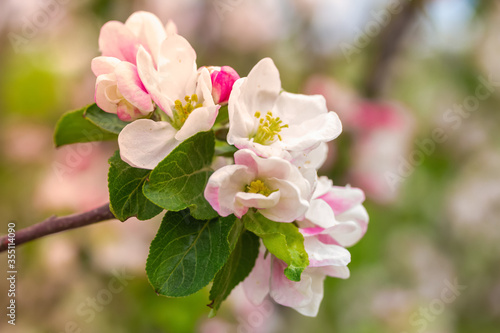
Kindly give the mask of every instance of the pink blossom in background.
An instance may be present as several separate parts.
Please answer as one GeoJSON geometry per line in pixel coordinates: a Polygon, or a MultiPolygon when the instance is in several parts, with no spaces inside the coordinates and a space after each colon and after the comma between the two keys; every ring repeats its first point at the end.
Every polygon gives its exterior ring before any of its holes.
{"type": "Polygon", "coordinates": [[[202,322],[198,331],[201,333],[231,333],[236,332],[259,333],[270,333],[274,332],[283,325],[283,319],[275,305],[270,299],[266,299],[261,305],[255,305],[249,301],[245,294],[243,286],[241,284],[234,288],[224,304],[219,311],[220,315],[215,318],[205,320],[202,322]],[[232,318],[236,318],[236,322],[230,321],[223,319],[226,312],[231,312],[232,318]]]}
{"type": "Polygon", "coordinates": [[[352,185],[362,188],[370,199],[380,203],[388,203],[396,200],[402,182],[392,182],[388,179],[387,175],[392,173],[398,175],[402,160],[408,157],[412,146],[415,128],[415,119],[410,110],[395,102],[366,100],[356,95],[354,91],[326,76],[312,76],[304,87],[306,93],[319,93],[325,96],[328,108],[338,113],[346,132],[351,134],[353,139],[349,172],[349,181],[352,185]]]}
{"type": "Polygon", "coordinates": [[[285,37],[287,30],[287,25],[285,20],[285,16],[281,10],[279,1],[257,0],[252,1],[235,1],[235,5],[231,5],[224,7],[224,1],[219,10],[215,10],[210,17],[210,22],[208,25],[212,30],[213,38],[219,40],[227,46],[241,52],[249,52],[257,50],[270,45],[285,37]]]}
{"type": "Polygon", "coordinates": [[[76,212],[86,211],[97,207],[109,201],[107,185],[108,159],[114,149],[108,149],[106,145],[95,143],[81,143],[62,147],[56,151],[56,155],[50,167],[44,171],[43,177],[36,190],[34,196],[34,205],[41,210],[53,211],[62,210],[70,210],[76,212]]]}
{"type": "Polygon", "coordinates": [[[51,138],[52,129],[50,128],[35,124],[25,123],[21,123],[8,127],[1,133],[2,150],[5,156],[5,158],[15,163],[24,163],[43,162],[47,157],[47,155],[52,153],[52,145],[51,138]]]}

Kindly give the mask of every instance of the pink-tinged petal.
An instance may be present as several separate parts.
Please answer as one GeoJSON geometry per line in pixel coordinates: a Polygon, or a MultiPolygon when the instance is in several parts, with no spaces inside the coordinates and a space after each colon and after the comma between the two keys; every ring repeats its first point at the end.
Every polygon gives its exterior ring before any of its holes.
{"type": "Polygon", "coordinates": [[[147,119],[139,119],[127,125],[119,134],[118,141],[121,158],[130,165],[137,168],[148,169],[154,169],[158,163],[164,159],[180,142],[174,139],[176,130],[167,122],[157,122],[147,119]]]}
{"type": "Polygon", "coordinates": [[[334,226],[325,230],[324,233],[335,239],[341,246],[348,247],[353,245],[361,239],[364,234],[362,229],[360,225],[353,221],[344,222],[338,223],[334,226]]]}
{"type": "Polygon", "coordinates": [[[270,296],[279,304],[290,307],[303,307],[310,303],[312,299],[312,278],[307,274],[302,273],[301,281],[297,282],[290,281],[284,274],[284,269],[288,266],[284,262],[278,259],[273,256],[272,258],[271,281],[270,296]]]}
{"type": "Polygon", "coordinates": [[[355,206],[359,205],[365,200],[365,196],[363,191],[357,188],[333,186],[327,193],[323,195],[318,198],[323,200],[330,205],[336,215],[341,214],[355,206]]]}
{"type": "Polygon", "coordinates": [[[316,225],[322,228],[330,228],[336,224],[335,217],[334,213],[330,206],[323,200],[313,199],[310,203],[310,207],[306,213],[305,217],[316,225]]]}
{"type": "Polygon", "coordinates": [[[314,192],[313,197],[314,198],[318,198],[323,195],[329,192],[333,186],[333,181],[328,178],[329,177],[323,176],[319,176],[318,179],[317,185],[314,192]]]}
{"type": "Polygon", "coordinates": [[[265,183],[271,188],[279,189],[280,193],[280,200],[277,205],[273,206],[274,207],[259,210],[262,215],[271,220],[278,222],[293,222],[297,220],[303,219],[305,214],[309,207],[309,202],[301,197],[301,193],[298,187],[294,184],[286,180],[276,179],[270,179],[265,183]]]}
{"type": "MultiPolygon", "coordinates": [[[[109,113],[117,113],[117,103],[119,100],[114,99],[110,100],[109,95],[112,95],[112,93],[117,94],[117,90],[116,77],[114,73],[112,74],[106,74],[98,76],[96,81],[95,94],[95,101],[98,106],[103,110],[109,113]]],[[[115,95],[111,97],[116,97],[115,95]]]]}
{"type": "Polygon", "coordinates": [[[194,110],[190,114],[180,130],[176,134],[176,140],[183,141],[192,136],[200,132],[209,131],[212,127],[215,122],[220,106],[218,105],[214,105],[209,107],[201,107],[194,110]]]}
{"type": "Polygon", "coordinates": [[[279,203],[280,197],[280,193],[281,192],[277,191],[272,193],[268,196],[264,196],[263,194],[254,193],[238,192],[236,195],[236,202],[241,205],[245,207],[253,207],[259,209],[269,208],[273,207],[279,203]]]}
{"type": "Polygon", "coordinates": [[[305,237],[311,236],[315,236],[320,234],[326,229],[324,229],[320,227],[312,227],[310,228],[300,228],[299,230],[303,235],[305,237]]]}
{"type": "Polygon", "coordinates": [[[161,92],[174,101],[178,99],[183,100],[187,93],[192,94],[195,90],[197,77],[196,58],[196,54],[194,50],[187,40],[181,36],[177,35],[173,35],[166,38],[161,45],[160,56],[158,67],[162,79],[161,92]]]}
{"type": "Polygon", "coordinates": [[[236,80],[240,78],[237,72],[232,68],[228,66],[222,66],[219,70],[215,70],[211,72],[211,79],[213,88],[212,93],[214,100],[215,104],[224,104],[228,102],[231,91],[234,84],[236,80]]]}
{"type": "Polygon", "coordinates": [[[155,109],[150,96],[146,90],[139,77],[136,66],[127,62],[122,62],[116,66],[115,72],[119,91],[127,101],[140,110],[140,114],[146,115],[155,109]]]}
{"type": "Polygon", "coordinates": [[[102,75],[107,74],[114,73],[116,67],[121,61],[122,60],[112,57],[108,57],[100,56],[94,58],[91,63],[91,67],[92,71],[96,77],[102,75]]]}
{"type": "Polygon", "coordinates": [[[339,242],[338,242],[333,238],[330,235],[326,234],[320,234],[316,236],[318,240],[324,244],[331,245],[338,245],[340,246],[339,242]]]}
{"type": "Polygon", "coordinates": [[[319,311],[320,306],[323,298],[324,292],[324,283],[325,275],[321,269],[309,268],[303,273],[309,276],[311,280],[311,298],[309,303],[303,306],[297,306],[293,307],[296,311],[305,316],[312,317],[316,317],[319,311]]]}
{"type": "Polygon", "coordinates": [[[246,149],[242,149],[235,152],[234,157],[235,164],[244,165],[257,174],[259,168],[258,165],[256,155],[250,150],[246,149]]]}
{"type": "Polygon", "coordinates": [[[99,39],[99,47],[103,56],[115,57],[123,61],[127,61],[133,64],[136,64],[136,56],[139,45],[139,40],[123,23],[116,21],[108,21],[101,29],[99,39]]]}
{"type": "Polygon", "coordinates": [[[250,183],[254,178],[255,174],[249,171],[247,167],[242,165],[228,165],[215,171],[210,177],[204,192],[204,196],[214,209],[222,216],[227,216],[236,212],[237,216],[241,217],[248,209],[248,207],[235,207],[235,198],[237,193],[243,191],[246,185],[250,183]]]}
{"type": "Polygon", "coordinates": [[[306,237],[304,240],[304,245],[309,257],[309,267],[336,266],[347,266],[351,259],[350,252],[341,246],[325,244],[321,242],[315,237],[306,237]]]}
{"type": "Polygon", "coordinates": [[[246,104],[248,112],[253,116],[256,111],[266,112],[272,108],[281,89],[281,84],[279,72],[271,58],[264,58],[255,65],[248,75],[244,84],[240,98],[241,98],[240,102],[246,104]]]}
{"type": "Polygon", "coordinates": [[[140,78],[143,84],[151,97],[155,102],[168,116],[172,118],[173,116],[170,106],[175,103],[162,93],[159,80],[160,76],[156,69],[155,65],[151,56],[141,45],[137,54],[137,70],[140,78]]]}
{"type": "Polygon", "coordinates": [[[337,278],[346,279],[350,277],[350,272],[348,267],[346,266],[327,266],[323,267],[320,267],[321,271],[328,276],[337,278]]]}
{"type": "Polygon", "coordinates": [[[358,242],[362,238],[366,232],[369,220],[368,214],[366,210],[362,205],[358,205],[352,209],[337,216],[337,222],[338,220],[342,226],[348,223],[353,226],[351,226],[350,230],[347,226],[346,229],[341,229],[343,232],[342,237],[338,236],[332,236],[337,239],[341,243],[346,245],[343,246],[351,246],[358,242]]]}
{"type": "Polygon", "coordinates": [[[265,250],[260,251],[260,252],[253,269],[247,278],[243,282],[243,288],[246,296],[251,303],[256,306],[260,305],[268,294],[270,289],[271,265],[271,256],[269,253],[264,259],[265,250]]]}
{"type": "Polygon", "coordinates": [[[117,115],[120,120],[127,121],[131,121],[136,119],[142,116],[142,114],[140,110],[125,100],[121,100],[118,104],[117,113],[117,115]]]}
{"type": "Polygon", "coordinates": [[[132,14],[125,23],[125,26],[137,37],[139,42],[152,56],[155,63],[158,63],[158,59],[160,51],[160,45],[167,36],[167,35],[162,23],[157,16],[148,12],[140,11],[132,14]]]}

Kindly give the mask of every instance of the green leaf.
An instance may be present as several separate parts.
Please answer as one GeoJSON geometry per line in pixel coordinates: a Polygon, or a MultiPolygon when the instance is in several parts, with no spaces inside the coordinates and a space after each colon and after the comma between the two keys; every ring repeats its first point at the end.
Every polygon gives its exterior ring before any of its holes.
{"type": "Polygon", "coordinates": [[[220,107],[218,113],[215,123],[216,124],[225,124],[229,122],[228,110],[228,106],[227,104],[225,105],[220,107]]]}
{"type": "Polygon", "coordinates": [[[231,145],[229,145],[225,142],[224,142],[217,140],[215,146],[215,155],[218,156],[229,157],[233,157],[235,152],[238,150],[235,146],[231,145]]]}
{"type": "Polygon", "coordinates": [[[151,171],[149,170],[134,168],[121,160],[118,150],[109,160],[110,167],[108,175],[108,182],[110,201],[110,205],[114,214],[119,220],[124,221],[129,218],[134,216],[141,220],[148,220],[159,214],[163,210],[148,200],[142,192],[142,188],[151,171]]]}
{"type": "Polygon", "coordinates": [[[304,247],[304,238],[295,225],[291,223],[283,223],[271,221],[260,214],[249,211],[243,218],[244,224],[247,229],[261,238],[268,251],[289,265],[285,270],[285,274],[290,281],[300,281],[301,272],[309,265],[309,259],[304,247]]]}
{"type": "Polygon", "coordinates": [[[212,311],[210,315],[211,317],[215,316],[216,312],[219,308],[222,302],[227,298],[234,287],[235,287],[248,276],[254,266],[259,253],[259,238],[249,231],[244,230],[241,234],[228,260],[222,269],[217,273],[210,291],[210,296],[212,311]]]}
{"type": "Polygon", "coordinates": [[[106,112],[99,108],[96,104],[92,104],[87,107],[84,114],[84,117],[91,121],[94,124],[102,129],[112,133],[119,134],[120,132],[128,123],[124,121],[120,120],[116,114],[106,112]]]}
{"type": "Polygon", "coordinates": [[[228,236],[236,218],[232,215],[224,218],[220,217],[206,221],[195,220],[187,211],[177,212],[167,212],[155,238],[151,243],[149,255],[146,266],[146,270],[149,281],[158,294],[170,297],[181,297],[190,295],[207,285],[226,262],[230,254],[230,249],[228,241],[228,236]]]}
{"type": "Polygon", "coordinates": [[[214,135],[212,131],[199,133],[183,142],[177,147],[162,161],[157,166],[152,172],[148,180],[144,186],[143,191],[147,198],[157,205],[169,211],[179,211],[189,207],[193,216],[198,219],[203,220],[207,220],[218,216],[204,196],[204,190],[209,177],[213,172],[210,167],[214,153],[214,135]]]}
{"type": "Polygon", "coordinates": [[[114,140],[118,138],[116,134],[100,128],[92,122],[85,118],[84,114],[88,107],[85,108],[65,113],[59,120],[56,126],[54,137],[55,146],[58,147],[69,144],[84,142],[114,140]]]}

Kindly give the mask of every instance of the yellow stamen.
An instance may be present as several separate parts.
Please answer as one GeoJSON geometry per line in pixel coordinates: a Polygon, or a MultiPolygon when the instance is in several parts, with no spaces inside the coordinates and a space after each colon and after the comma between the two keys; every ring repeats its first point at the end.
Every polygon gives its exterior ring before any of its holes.
{"type": "Polygon", "coordinates": [[[267,197],[268,196],[275,191],[270,190],[261,180],[256,180],[245,186],[245,192],[250,193],[256,193],[261,194],[267,197]]]}
{"type": "Polygon", "coordinates": [[[172,124],[176,129],[180,129],[183,125],[189,116],[192,111],[202,106],[202,103],[198,103],[198,95],[194,94],[190,96],[185,96],[184,100],[186,101],[184,105],[181,100],[176,100],[174,103],[174,107],[172,108],[173,116],[172,124]]]}
{"type": "Polygon", "coordinates": [[[259,126],[256,133],[253,135],[254,142],[264,145],[269,145],[276,141],[276,138],[281,141],[282,139],[281,135],[279,134],[283,128],[289,128],[288,124],[282,125],[283,121],[278,117],[274,118],[272,112],[268,111],[264,118],[261,117],[261,113],[258,111],[253,115],[259,119],[259,126]]]}

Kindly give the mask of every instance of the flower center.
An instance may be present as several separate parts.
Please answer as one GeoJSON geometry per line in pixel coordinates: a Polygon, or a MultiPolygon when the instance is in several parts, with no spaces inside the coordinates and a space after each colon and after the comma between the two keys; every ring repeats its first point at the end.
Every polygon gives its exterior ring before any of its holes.
{"type": "Polygon", "coordinates": [[[264,145],[269,145],[276,141],[276,137],[281,141],[282,139],[279,133],[280,133],[283,128],[288,128],[288,124],[282,125],[283,121],[278,117],[273,117],[272,111],[268,111],[265,117],[261,117],[261,114],[258,110],[254,115],[259,121],[259,126],[256,133],[253,137],[254,142],[264,145]]]}
{"type": "Polygon", "coordinates": [[[261,194],[267,197],[268,196],[275,191],[270,190],[261,180],[255,180],[250,183],[250,184],[245,186],[245,192],[250,193],[254,193],[261,194]]]}
{"type": "Polygon", "coordinates": [[[179,129],[181,128],[193,110],[202,106],[202,103],[198,103],[198,95],[194,94],[190,96],[184,96],[185,104],[180,100],[176,100],[173,108],[172,109],[173,113],[173,117],[172,124],[174,128],[179,129]]]}

